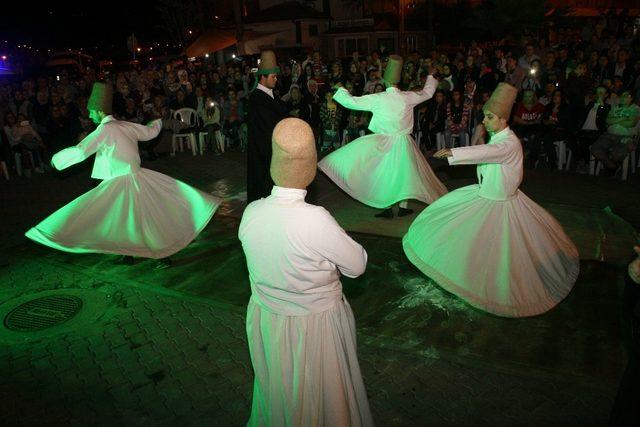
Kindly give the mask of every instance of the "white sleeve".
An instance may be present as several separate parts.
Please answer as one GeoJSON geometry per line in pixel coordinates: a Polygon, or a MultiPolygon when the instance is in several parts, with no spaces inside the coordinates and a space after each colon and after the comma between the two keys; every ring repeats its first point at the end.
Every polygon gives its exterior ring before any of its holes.
{"type": "Polygon", "coordinates": [[[82,141],[75,146],[64,149],[60,151],[53,156],[51,161],[53,165],[57,170],[61,170],[80,162],[84,160],[93,154],[98,150],[100,144],[104,139],[103,129],[99,126],[98,128],[85,137],[82,141]]]}
{"type": "Polygon", "coordinates": [[[128,128],[133,131],[135,138],[139,141],[147,141],[157,137],[162,129],[162,119],[156,119],[145,126],[140,124],[133,123],[129,123],[128,128]]]}
{"type": "Polygon", "coordinates": [[[438,85],[438,81],[431,75],[429,75],[422,90],[418,92],[414,92],[410,91],[403,92],[406,96],[410,104],[415,105],[419,104],[428,100],[433,96],[438,85]]]}
{"type": "Polygon", "coordinates": [[[447,158],[450,165],[480,164],[481,163],[506,163],[513,154],[513,150],[505,143],[499,143],[495,144],[488,144],[465,147],[451,148],[452,156],[447,158]]]}
{"type": "Polygon", "coordinates": [[[323,218],[321,218],[324,223],[320,235],[316,241],[317,245],[313,247],[320,255],[336,265],[341,273],[345,276],[352,278],[358,277],[365,272],[368,257],[364,248],[356,242],[344,231],[330,214],[327,211],[323,218]]]}
{"type": "Polygon", "coordinates": [[[344,107],[352,110],[367,111],[372,111],[376,104],[376,101],[378,97],[377,94],[374,94],[357,97],[352,96],[347,90],[343,88],[339,88],[335,94],[333,98],[336,102],[340,104],[344,107]]]}

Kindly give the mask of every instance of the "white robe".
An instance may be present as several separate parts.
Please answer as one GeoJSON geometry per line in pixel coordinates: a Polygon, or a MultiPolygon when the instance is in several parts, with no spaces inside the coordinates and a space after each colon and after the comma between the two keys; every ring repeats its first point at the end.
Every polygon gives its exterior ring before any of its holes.
{"type": "Polygon", "coordinates": [[[305,191],[274,186],[271,196],[248,204],[239,227],[239,236],[246,256],[252,292],[247,312],[247,334],[252,363],[255,374],[251,415],[248,426],[370,426],[372,422],[368,401],[357,358],[355,321],[350,307],[343,295],[340,276],[357,277],[365,271],[367,258],[365,250],[348,236],[324,208],[304,203],[305,191]]]}
{"type": "Polygon", "coordinates": [[[330,154],[319,162],[318,167],[345,192],[360,202],[376,208],[386,208],[397,202],[413,198],[429,204],[448,192],[445,187],[438,179],[410,135],[414,124],[413,110],[415,106],[431,98],[437,86],[437,81],[430,75],[420,92],[402,91],[393,87],[386,88],[386,92],[358,97],[353,97],[342,87],[335,93],[334,100],[346,108],[373,112],[369,127],[374,134],[361,137],[330,154]]]}
{"type": "Polygon", "coordinates": [[[518,189],[523,177],[523,154],[520,142],[511,129],[507,128],[492,136],[488,144],[469,147],[453,148],[449,164],[478,164],[477,171],[479,184],[469,186],[453,191],[425,209],[416,219],[403,239],[403,247],[410,261],[445,289],[459,296],[475,307],[500,316],[520,317],[537,315],[553,308],[571,291],[579,272],[579,256],[576,248],[559,223],[545,210],[531,200],[518,189]]]}
{"type": "Polygon", "coordinates": [[[103,180],[98,186],[64,206],[27,232],[26,236],[37,242],[59,250],[76,253],[98,252],[152,258],[165,258],[186,247],[208,223],[218,207],[220,200],[163,174],[140,167],[140,160],[137,143],[152,139],[158,135],[162,128],[161,120],[154,121],[148,126],[116,120],[111,116],[106,116],[99,126],[76,146],[62,150],[53,156],[52,163],[60,171],[96,153],[92,177],[103,180]]]}

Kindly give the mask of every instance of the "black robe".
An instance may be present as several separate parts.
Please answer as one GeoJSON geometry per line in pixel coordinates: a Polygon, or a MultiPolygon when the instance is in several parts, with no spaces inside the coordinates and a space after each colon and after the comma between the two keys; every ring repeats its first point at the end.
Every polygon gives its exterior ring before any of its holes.
{"type": "Polygon", "coordinates": [[[278,99],[273,99],[260,89],[256,89],[251,94],[248,101],[248,115],[247,176],[247,203],[269,196],[274,185],[270,175],[270,165],[272,153],[272,133],[277,123],[287,117],[286,105],[278,99]]]}

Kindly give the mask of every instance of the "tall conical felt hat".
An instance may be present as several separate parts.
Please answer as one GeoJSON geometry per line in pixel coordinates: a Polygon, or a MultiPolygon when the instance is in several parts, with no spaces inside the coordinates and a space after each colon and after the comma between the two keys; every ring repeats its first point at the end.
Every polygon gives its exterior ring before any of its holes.
{"type": "Polygon", "coordinates": [[[112,114],[112,106],[113,90],[111,84],[100,82],[94,82],[91,94],[87,102],[87,110],[103,111],[106,114],[112,114]]]}
{"type": "Polygon", "coordinates": [[[282,120],[275,126],[272,136],[272,157],[270,167],[270,174],[275,184],[280,187],[304,189],[312,182],[316,174],[317,166],[317,155],[314,135],[312,129],[305,121],[295,118],[287,118],[282,120]]]}
{"type": "Polygon", "coordinates": [[[403,59],[400,55],[389,55],[388,61],[383,78],[385,82],[390,85],[395,85],[400,81],[403,67],[403,59]]]}
{"type": "Polygon", "coordinates": [[[490,111],[499,117],[508,120],[510,116],[512,108],[517,96],[518,92],[514,86],[507,83],[499,83],[488,101],[483,105],[483,111],[490,111]]]}
{"type": "Polygon", "coordinates": [[[260,64],[258,65],[258,69],[257,74],[267,75],[270,74],[280,74],[280,69],[278,66],[275,54],[273,51],[267,50],[261,52],[260,64]]]}

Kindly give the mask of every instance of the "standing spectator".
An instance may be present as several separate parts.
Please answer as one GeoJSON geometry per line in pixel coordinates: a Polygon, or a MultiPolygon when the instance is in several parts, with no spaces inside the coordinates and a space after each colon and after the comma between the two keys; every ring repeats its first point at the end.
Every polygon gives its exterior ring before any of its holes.
{"type": "Polygon", "coordinates": [[[244,120],[244,110],[242,101],[237,98],[237,93],[233,87],[230,87],[227,93],[227,98],[223,106],[223,121],[224,125],[223,129],[223,133],[234,145],[238,143],[240,139],[240,135],[239,133],[241,124],[244,120]]]}
{"type": "Polygon", "coordinates": [[[420,127],[427,133],[426,144],[426,149],[430,150],[436,147],[436,141],[438,133],[444,132],[447,118],[447,106],[445,94],[442,90],[436,90],[434,97],[427,101],[426,107],[427,105],[426,113],[424,117],[424,124],[420,127]]]}
{"type": "Polygon", "coordinates": [[[504,76],[507,72],[507,61],[504,52],[503,48],[497,47],[494,51],[494,55],[492,59],[492,67],[496,72],[500,73],[504,76]]]}
{"type": "Polygon", "coordinates": [[[452,145],[451,142],[453,136],[457,136],[460,144],[463,145],[463,141],[468,137],[468,129],[469,119],[472,108],[472,104],[468,99],[463,99],[463,95],[460,89],[453,89],[451,101],[447,105],[447,113],[445,135],[445,141],[447,146],[452,145]]]}
{"type": "Polygon", "coordinates": [[[524,80],[522,84],[522,89],[532,89],[536,94],[540,92],[542,88],[542,84],[540,76],[541,72],[541,66],[539,60],[535,59],[532,63],[524,80]]]}
{"type": "Polygon", "coordinates": [[[50,108],[48,92],[45,90],[41,90],[37,92],[35,100],[33,104],[33,125],[37,132],[39,132],[46,139],[47,130],[46,129],[46,125],[48,118],[50,114],[50,108]]]}
{"type": "Polygon", "coordinates": [[[198,117],[201,118],[204,116],[204,111],[206,107],[207,103],[206,105],[207,100],[205,96],[205,93],[202,87],[198,86],[197,86],[195,90],[195,109],[198,117]]]}
{"type": "Polygon", "coordinates": [[[321,102],[318,86],[314,79],[310,79],[307,83],[307,94],[306,101],[310,107],[310,111],[309,122],[316,135],[318,135],[320,123],[320,109],[322,101],[321,102]]]}
{"type": "Polygon", "coordinates": [[[320,108],[320,116],[322,128],[322,144],[321,151],[324,152],[328,150],[333,146],[334,149],[339,148],[341,135],[340,134],[340,125],[342,118],[342,110],[333,99],[334,91],[330,89],[325,92],[325,101],[320,108]]]}
{"type": "Polygon", "coordinates": [[[442,78],[440,81],[438,88],[446,92],[449,92],[455,88],[457,81],[454,77],[451,70],[451,64],[442,64],[442,78]]]}
{"type": "Polygon", "coordinates": [[[569,146],[576,161],[576,172],[581,173],[586,173],[587,169],[586,163],[589,161],[589,147],[595,142],[597,138],[607,130],[607,119],[611,106],[606,102],[608,94],[607,89],[602,86],[598,86],[594,91],[593,98],[583,111],[579,121],[578,131],[575,138],[569,139],[569,146]]]}
{"type": "Polygon", "coordinates": [[[310,108],[308,104],[304,99],[303,95],[298,85],[294,83],[291,87],[289,92],[290,94],[287,104],[288,115],[291,117],[295,117],[305,121],[305,122],[309,123],[310,115],[310,108]]]}
{"type": "Polygon", "coordinates": [[[613,75],[611,71],[611,67],[609,65],[609,58],[605,55],[601,55],[598,60],[597,66],[593,69],[591,74],[593,79],[596,84],[600,84],[606,79],[611,79],[613,75]]]}
{"type": "Polygon", "coordinates": [[[516,58],[512,57],[507,57],[507,64],[506,68],[507,70],[505,78],[505,82],[510,84],[515,87],[519,90],[521,90],[523,81],[526,77],[526,73],[524,69],[519,66],[516,58]]]}
{"type": "Polygon", "coordinates": [[[613,77],[618,77],[621,79],[623,88],[629,88],[631,81],[631,77],[632,69],[628,64],[628,60],[629,54],[627,49],[619,49],[616,55],[616,62],[610,65],[610,72],[613,77]]]}
{"type": "Polygon", "coordinates": [[[202,119],[203,129],[207,134],[207,143],[214,147],[214,152],[217,156],[225,152],[225,139],[221,132],[221,114],[219,106],[212,97],[207,97],[205,103],[205,107],[202,112],[202,119]]]}
{"type": "Polygon", "coordinates": [[[72,135],[71,127],[67,118],[63,116],[59,106],[51,106],[51,113],[46,125],[48,137],[47,145],[50,152],[54,153],[67,146],[75,140],[72,135]]]}
{"type": "Polygon", "coordinates": [[[361,96],[363,91],[364,85],[364,76],[358,69],[358,63],[352,62],[349,66],[349,70],[346,77],[347,81],[353,85],[353,92],[355,96],[361,96]]]}
{"type": "Polygon", "coordinates": [[[518,66],[523,69],[525,73],[530,71],[534,66],[533,62],[536,61],[540,62],[540,58],[535,53],[535,47],[532,43],[528,43],[525,47],[525,54],[520,57],[518,61],[518,66]]]}
{"type": "Polygon", "coordinates": [[[346,83],[346,78],[343,73],[341,62],[337,60],[332,63],[331,68],[331,73],[329,77],[329,85],[332,87],[338,83],[342,84],[346,83]]]}
{"type": "Polygon", "coordinates": [[[369,94],[374,93],[375,86],[381,82],[380,76],[378,70],[374,68],[369,68],[367,75],[367,80],[364,86],[363,90],[363,94],[369,94]]]}

